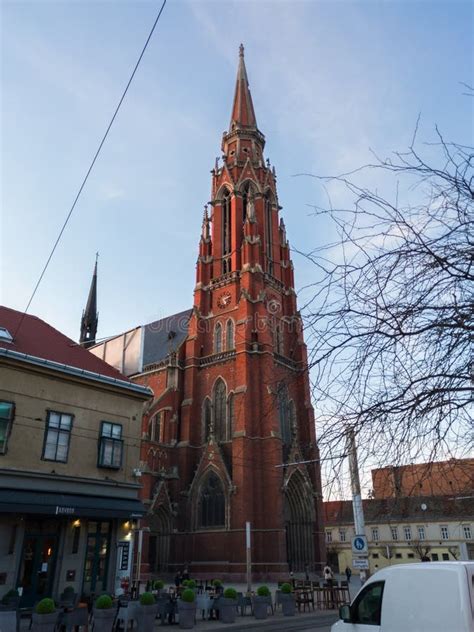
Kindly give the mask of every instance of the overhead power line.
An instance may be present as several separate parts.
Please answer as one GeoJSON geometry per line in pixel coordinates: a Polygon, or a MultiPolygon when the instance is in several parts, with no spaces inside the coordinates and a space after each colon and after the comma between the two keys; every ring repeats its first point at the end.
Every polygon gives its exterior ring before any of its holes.
{"type": "Polygon", "coordinates": [[[31,295],[25,310],[15,331],[13,338],[16,337],[23,323],[25,317],[37,291],[67,225],[70,219],[87,181],[92,170],[100,153],[123,102],[136,73],[163,11],[166,4],[167,0],[163,0],[163,2],[140,54],[116,108],[97,149],[84,178],[83,179],[69,211],[53,246],[31,295]]]}

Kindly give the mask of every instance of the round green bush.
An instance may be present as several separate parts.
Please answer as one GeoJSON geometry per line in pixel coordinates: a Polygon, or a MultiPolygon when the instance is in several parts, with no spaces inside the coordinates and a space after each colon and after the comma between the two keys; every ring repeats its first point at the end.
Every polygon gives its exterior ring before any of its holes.
{"type": "Polygon", "coordinates": [[[74,593],[75,591],[74,587],[69,585],[65,587],[63,592],[64,594],[69,593],[74,593]]]}
{"type": "Polygon", "coordinates": [[[187,587],[191,589],[195,589],[196,587],[196,581],[192,579],[188,579],[190,580],[187,580],[187,587]]]}
{"type": "Polygon", "coordinates": [[[145,592],[140,595],[140,603],[142,606],[146,606],[153,605],[156,603],[153,594],[149,592],[145,592]]]}
{"type": "Polygon", "coordinates": [[[192,589],[188,588],[186,588],[181,594],[181,599],[183,602],[192,603],[195,601],[195,593],[192,589]]]}
{"type": "Polygon", "coordinates": [[[3,604],[6,604],[11,600],[19,596],[16,590],[12,589],[3,595],[2,600],[1,600],[3,604]]]}
{"type": "Polygon", "coordinates": [[[226,589],[225,590],[223,594],[224,598],[236,600],[234,599],[237,599],[237,591],[233,588],[230,587],[226,589]]]}
{"type": "Polygon", "coordinates": [[[188,587],[189,583],[190,580],[184,579],[186,580],[182,580],[181,585],[184,587],[188,587]]]}
{"type": "Polygon", "coordinates": [[[271,595],[269,588],[265,585],[261,585],[257,590],[257,595],[263,597],[267,597],[271,595]]]}
{"type": "Polygon", "coordinates": [[[112,598],[108,595],[101,595],[96,599],[95,604],[95,608],[98,609],[108,609],[112,608],[113,604],[113,602],[112,598]]]}
{"type": "Polygon", "coordinates": [[[217,588],[221,587],[222,585],[222,581],[219,579],[213,579],[212,581],[212,585],[217,588]]]}
{"type": "Polygon", "coordinates": [[[54,601],[50,598],[43,598],[36,606],[36,613],[41,615],[55,613],[56,609],[54,601]]]}
{"type": "Polygon", "coordinates": [[[292,586],[288,583],[283,583],[280,588],[281,592],[287,594],[291,593],[292,591],[292,586]]]}
{"type": "Polygon", "coordinates": [[[160,590],[164,588],[164,582],[161,580],[155,580],[153,583],[153,588],[156,590],[160,590]]]}

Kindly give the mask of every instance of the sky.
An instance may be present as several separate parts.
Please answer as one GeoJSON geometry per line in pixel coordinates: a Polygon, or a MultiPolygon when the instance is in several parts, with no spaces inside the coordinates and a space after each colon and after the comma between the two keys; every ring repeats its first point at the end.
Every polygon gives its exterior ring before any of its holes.
{"type": "MultiPolygon", "coordinates": [[[[267,139],[265,154],[276,168],[280,203],[290,242],[297,251],[308,251],[330,239],[330,227],[311,215],[311,204],[326,204],[326,193],[317,180],[295,174],[337,175],[372,160],[372,150],[383,157],[408,146],[420,113],[419,141],[432,141],[436,124],[452,142],[473,143],[473,99],[465,96],[461,82],[473,84],[473,4],[460,1],[285,1],[169,0],[114,125],[29,311],[76,340],[81,316],[87,297],[96,251],[100,252],[98,289],[99,339],[191,307],[203,207],[210,197],[210,172],[220,151],[221,134],[229,123],[240,43],[244,43],[246,63],[258,124],[267,139]]],[[[1,6],[1,247],[0,300],[4,305],[23,310],[115,108],[160,7],[161,1],[2,1],[1,6]]],[[[312,281],[314,267],[295,252],[294,259],[297,290],[312,281]]]]}

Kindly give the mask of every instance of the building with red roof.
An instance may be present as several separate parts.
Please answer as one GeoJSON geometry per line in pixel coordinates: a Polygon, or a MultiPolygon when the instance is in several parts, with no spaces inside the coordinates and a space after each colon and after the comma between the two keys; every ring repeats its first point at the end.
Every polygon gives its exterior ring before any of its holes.
{"type": "Polygon", "coordinates": [[[39,318],[0,306],[0,583],[5,592],[12,588],[21,588],[21,606],[30,607],[44,596],[59,597],[66,585],[85,598],[97,592],[120,590],[120,577],[130,576],[133,544],[131,523],[144,514],[144,508],[139,498],[140,429],[143,405],[151,394],[148,388],[135,384],[118,371],[39,318]]]}

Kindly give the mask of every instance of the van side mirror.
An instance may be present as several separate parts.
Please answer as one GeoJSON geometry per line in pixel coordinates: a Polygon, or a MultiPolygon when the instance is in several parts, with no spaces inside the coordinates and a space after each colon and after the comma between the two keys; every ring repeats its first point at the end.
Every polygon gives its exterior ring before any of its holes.
{"type": "Polygon", "coordinates": [[[344,605],[339,608],[339,615],[340,619],[344,622],[350,623],[352,622],[351,617],[350,605],[344,605]]]}

